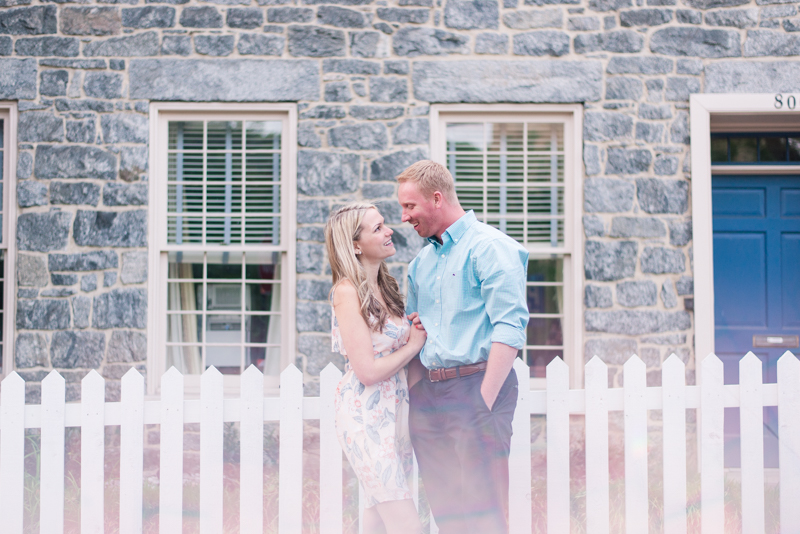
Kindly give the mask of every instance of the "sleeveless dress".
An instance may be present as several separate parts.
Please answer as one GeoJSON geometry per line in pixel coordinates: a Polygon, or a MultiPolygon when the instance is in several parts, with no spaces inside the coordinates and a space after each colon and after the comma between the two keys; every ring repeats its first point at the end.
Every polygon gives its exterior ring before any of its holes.
{"type": "MultiPolygon", "coordinates": [[[[335,425],[338,439],[364,491],[366,498],[365,508],[386,501],[410,499],[409,481],[412,469],[412,449],[408,425],[409,399],[406,368],[402,369],[392,377],[371,386],[363,386],[347,361],[346,371],[336,390],[334,402],[335,408],[335,425]]],[[[389,318],[382,332],[371,332],[374,357],[379,358],[398,350],[408,342],[411,324],[404,318],[400,327],[389,318]]],[[[336,316],[332,312],[332,350],[346,357],[336,316]]]]}

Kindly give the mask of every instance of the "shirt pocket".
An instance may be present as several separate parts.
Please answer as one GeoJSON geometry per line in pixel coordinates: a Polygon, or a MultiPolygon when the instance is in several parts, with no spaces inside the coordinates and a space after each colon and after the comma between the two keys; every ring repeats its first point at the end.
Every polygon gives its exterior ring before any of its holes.
{"type": "Polygon", "coordinates": [[[451,312],[457,313],[465,311],[473,306],[475,302],[481,298],[479,285],[472,275],[469,269],[449,269],[445,271],[442,287],[442,293],[443,303],[449,308],[451,312]]]}

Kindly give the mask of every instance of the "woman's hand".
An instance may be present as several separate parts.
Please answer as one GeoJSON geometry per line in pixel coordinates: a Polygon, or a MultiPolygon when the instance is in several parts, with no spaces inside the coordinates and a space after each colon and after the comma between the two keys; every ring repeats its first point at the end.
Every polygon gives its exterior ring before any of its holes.
{"type": "Polygon", "coordinates": [[[427,337],[427,333],[420,323],[418,327],[412,326],[410,330],[409,339],[408,344],[415,348],[416,352],[421,351],[425,344],[427,337]]]}

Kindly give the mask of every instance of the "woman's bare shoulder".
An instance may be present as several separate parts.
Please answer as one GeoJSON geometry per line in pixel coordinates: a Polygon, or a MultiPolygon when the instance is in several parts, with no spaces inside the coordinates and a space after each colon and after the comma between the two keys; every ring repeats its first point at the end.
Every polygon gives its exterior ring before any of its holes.
{"type": "Polygon", "coordinates": [[[348,304],[354,302],[358,305],[358,294],[356,289],[350,280],[345,279],[341,281],[334,287],[333,296],[333,305],[336,307],[342,304],[348,304]]]}

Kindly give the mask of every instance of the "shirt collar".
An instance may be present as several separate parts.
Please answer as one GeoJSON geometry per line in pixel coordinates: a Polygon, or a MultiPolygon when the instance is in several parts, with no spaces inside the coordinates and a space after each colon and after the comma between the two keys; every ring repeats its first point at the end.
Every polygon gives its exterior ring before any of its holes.
{"type": "MultiPolygon", "coordinates": [[[[443,238],[446,234],[453,242],[457,242],[465,233],[470,226],[477,220],[473,210],[469,210],[460,218],[455,222],[443,233],[443,238]]],[[[428,238],[428,241],[436,246],[440,246],[439,242],[433,236],[428,238]]],[[[443,239],[442,245],[444,244],[445,240],[443,239]]]]}

